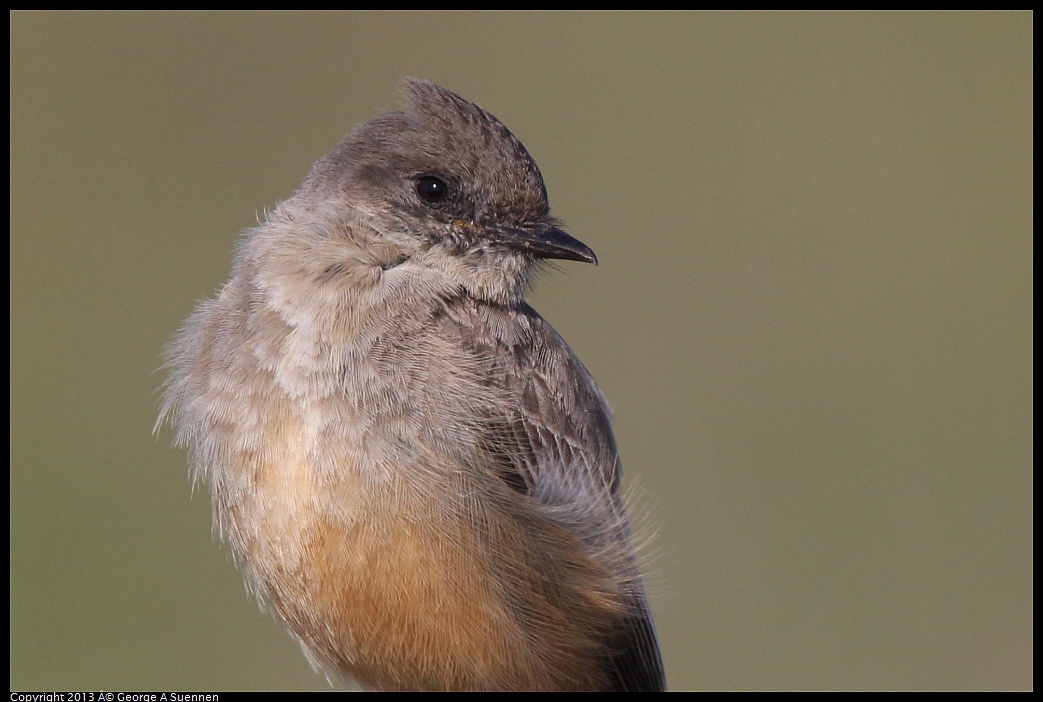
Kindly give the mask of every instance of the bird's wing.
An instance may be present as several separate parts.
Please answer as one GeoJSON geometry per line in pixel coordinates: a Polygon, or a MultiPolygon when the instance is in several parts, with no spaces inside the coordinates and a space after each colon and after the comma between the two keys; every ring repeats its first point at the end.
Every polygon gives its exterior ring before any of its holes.
{"type": "Polygon", "coordinates": [[[655,631],[629,543],[629,530],[619,495],[620,464],[607,404],[593,379],[558,334],[531,309],[522,309],[533,334],[505,355],[513,361],[506,373],[507,390],[515,400],[513,414],[493,421],[494,453],[501,476],[510,487],[549,504],[596,494],[606,503],[601,525],[595,524],[589,534],[582,527],[572,530],[598,547],[597,541],[607,539],[624,544],[626,562],[618,565],[633,573],[628,584],[626,612],[606,647],[605,672],[618,691],[665,691],[665,678],[655,631]]]}

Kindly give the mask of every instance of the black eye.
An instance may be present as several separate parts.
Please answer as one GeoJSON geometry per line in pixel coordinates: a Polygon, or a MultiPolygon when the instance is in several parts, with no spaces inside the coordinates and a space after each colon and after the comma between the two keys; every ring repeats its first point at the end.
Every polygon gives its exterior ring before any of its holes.
{"type": "Polygon", "coordinates": [[[449,191],[449,186],[442,178],[432,175],[425,175],[417,179],[416,184],[416,190],[421,199],[431,204],[443,202],[448,197],[449,191]]]}

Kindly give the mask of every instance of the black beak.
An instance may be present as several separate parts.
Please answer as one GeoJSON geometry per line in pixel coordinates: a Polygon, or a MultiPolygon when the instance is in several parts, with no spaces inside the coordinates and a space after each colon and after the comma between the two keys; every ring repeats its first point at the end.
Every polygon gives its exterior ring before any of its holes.
{"type": "Polygon", "coordinates": [[[592,249],[560,229],[549,224],[541,223],[529,228],[492,227],[489,231],[495,241],[528,254],[535,258],[572,260],[597,264],[597,258],[592,249]]]}

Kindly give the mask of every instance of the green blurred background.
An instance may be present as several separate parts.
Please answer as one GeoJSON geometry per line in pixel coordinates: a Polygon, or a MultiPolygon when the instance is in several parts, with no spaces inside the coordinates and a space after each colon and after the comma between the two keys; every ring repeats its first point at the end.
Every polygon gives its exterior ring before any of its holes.
{"type": "Polygon", "coordinates": [[[355,124],[399,103],[393,87],[403,74],[430,78],[490,109],[520,137],[543,169],[555,213],[600,256],[600,267],[568,263],[538,280],[531,298],[591,369],[612,403],[627,476],[651,538],[649,588],[672,689],[1029,689],[1032,678],[1032,15],[1027,13],[861,14],[368,13],[364,14],[63,14],[11,13],[11,687],[16,689],[327,688],[282,629],[250,600],[225,548],[212,538],[206,489],[192,490],[168,429],[153,437],[161,347],[195,305],[226,280],[236,234],[295,188],[311,164],[355,124]]]}

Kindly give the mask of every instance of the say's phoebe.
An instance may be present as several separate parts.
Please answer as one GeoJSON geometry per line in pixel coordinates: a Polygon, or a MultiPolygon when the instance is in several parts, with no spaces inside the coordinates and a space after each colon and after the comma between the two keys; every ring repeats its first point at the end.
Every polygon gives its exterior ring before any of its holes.
{"type": "Polygon", "coordinates": [[[620,463],[605,400],[592,377],[559,335],[522,298],[532,271],[544,258],[597,262],[592,250],[560,229],[551,216],[541,171],[517,138],[483,108],[429,82],[409,78],[403,85],[409,108],[364,122],[314,165],[301,187],[238,244],[230,279],[215,299],[202,302],[167,348],[168,374],[160,420],[169,419],[189,454],[192,476],[210,483],[216,529],[229,542],[251,588],[297,638],[311,663],[332,677],[383,690],[662,690],[666,686],[657,641],[638,571],[619,489],[620,463]]]}

